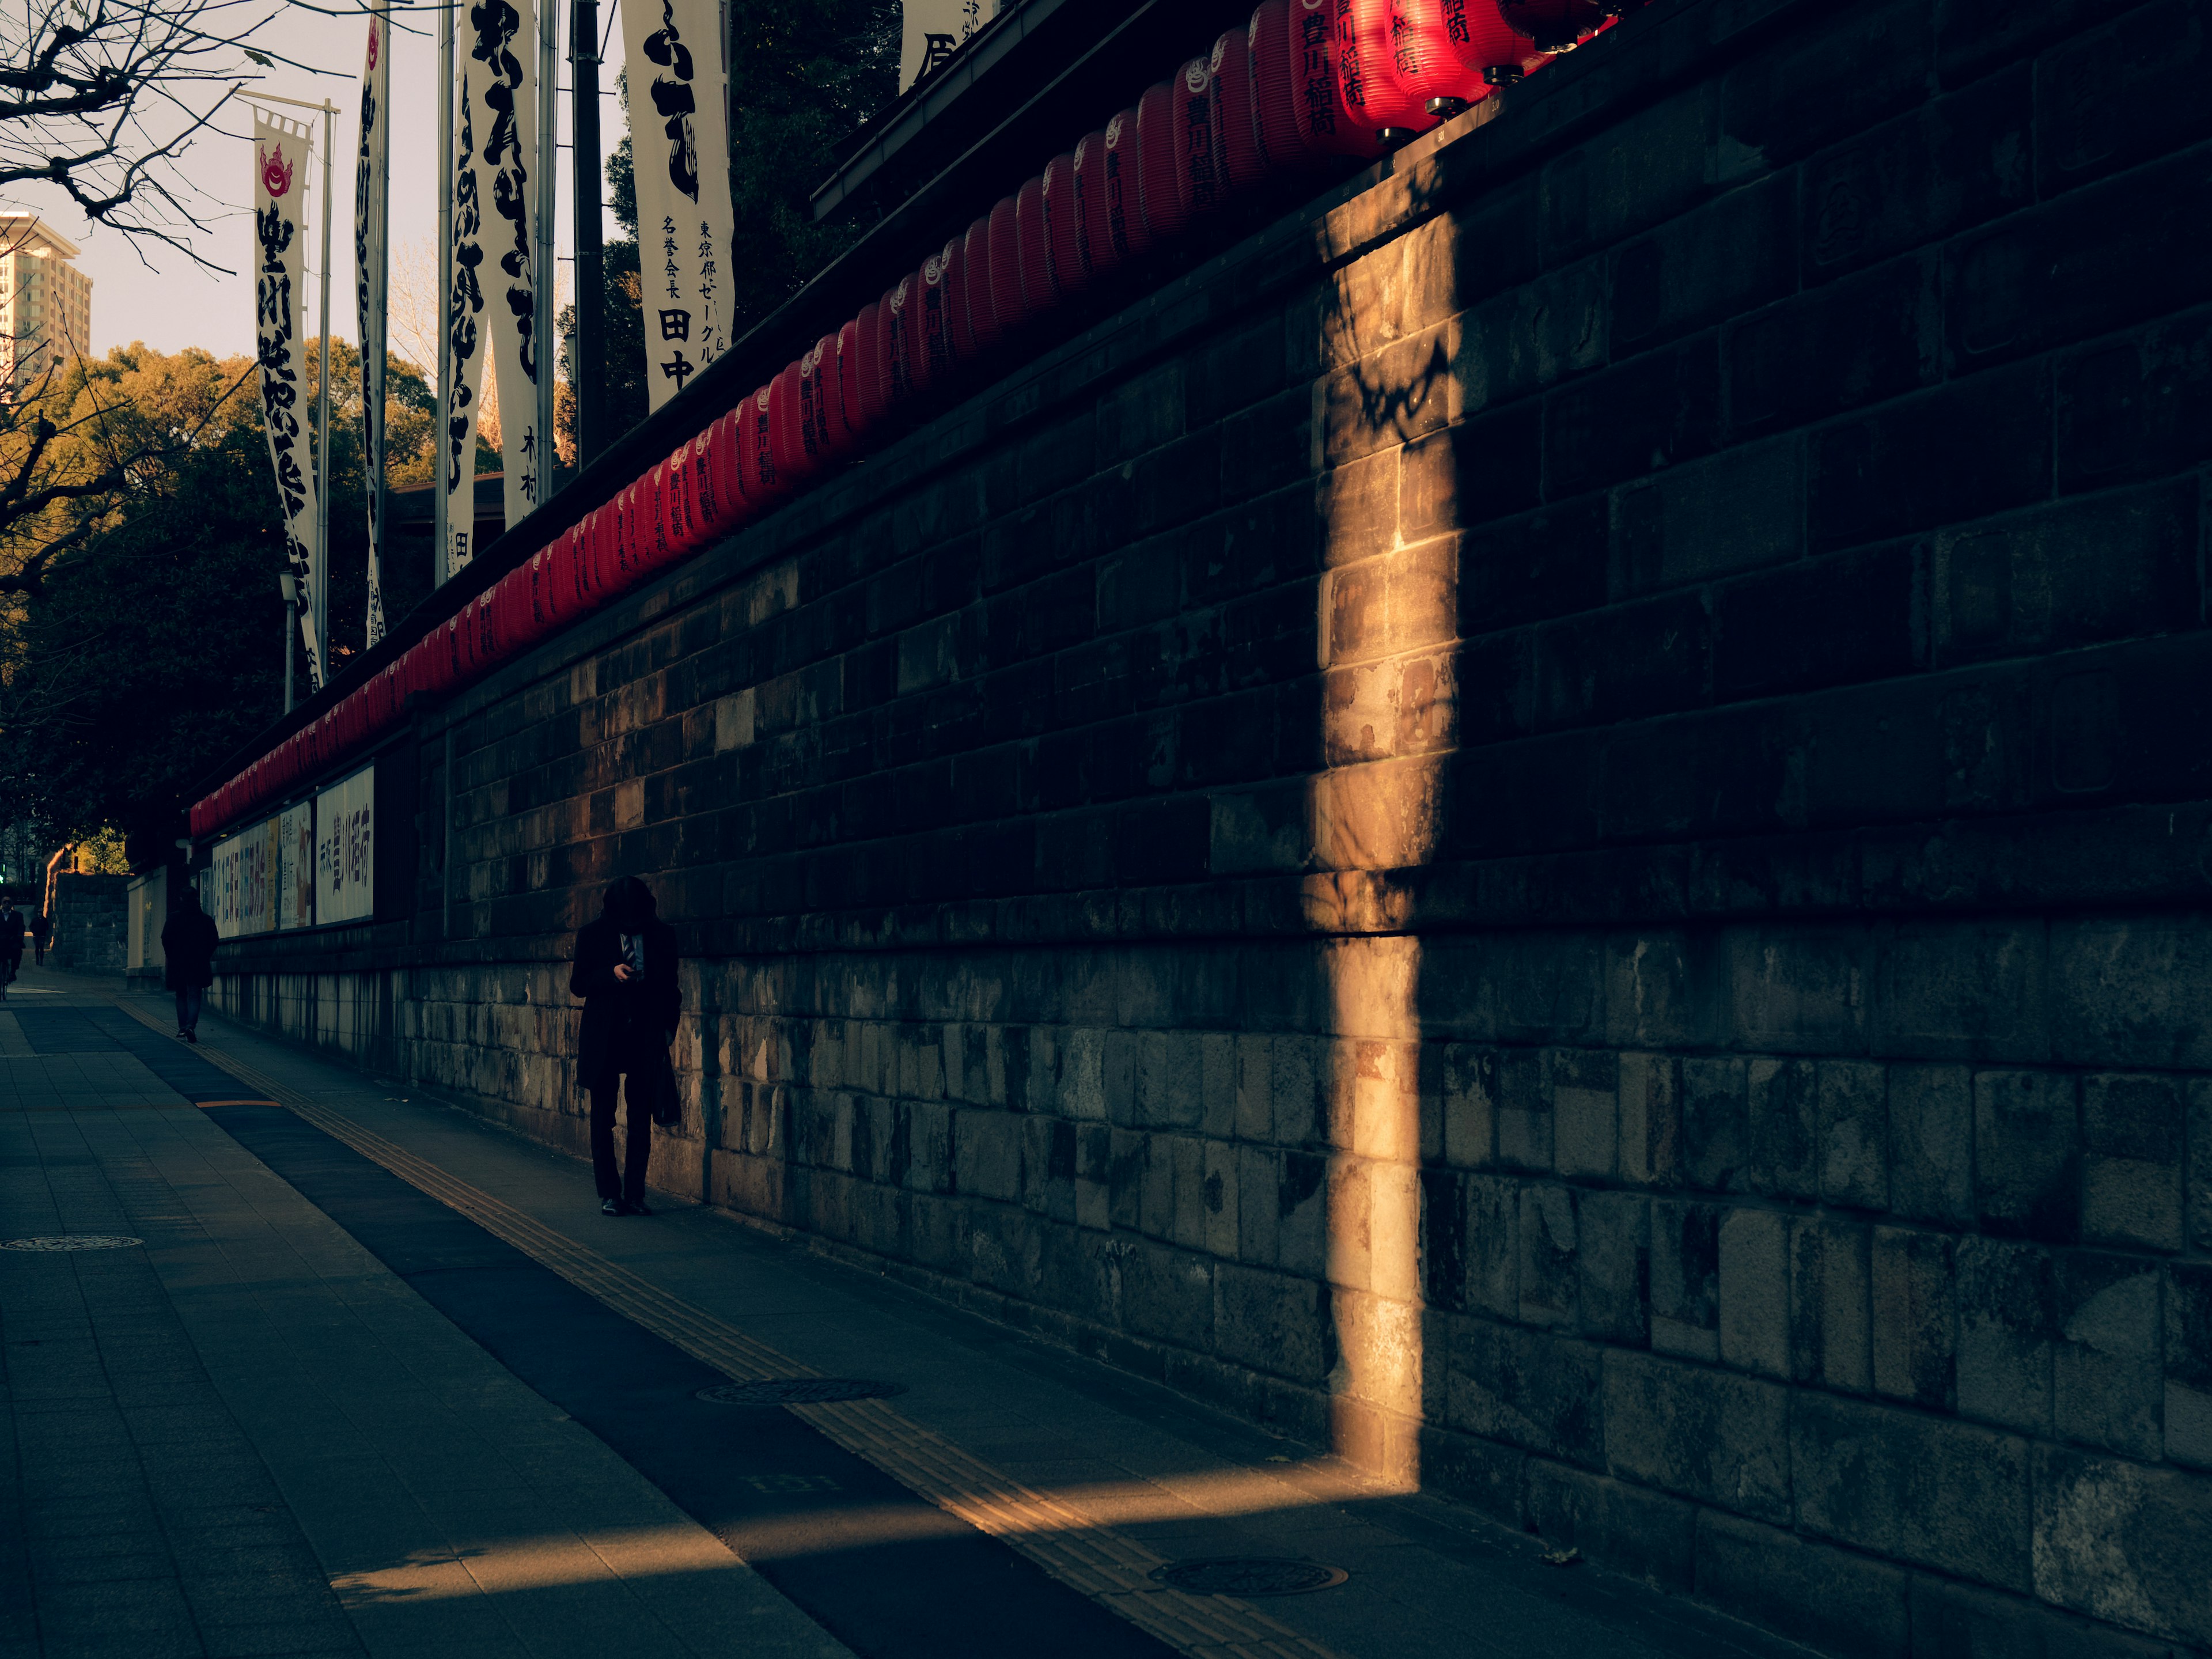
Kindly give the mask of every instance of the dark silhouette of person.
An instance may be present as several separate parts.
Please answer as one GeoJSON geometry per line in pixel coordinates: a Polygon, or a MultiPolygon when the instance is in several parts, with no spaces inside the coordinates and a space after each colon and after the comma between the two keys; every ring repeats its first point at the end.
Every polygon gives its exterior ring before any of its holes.
{"type": "Polygon", "coordinates": [[[213,981],[213,957],[219,940],[216,922],[202,909],[197,891],[188,885],[161,933],[165,961],[165,984],[174,993],[180,1039],[197,1043],[197,1026],[206,989],[213,981]]]}
{"type": "Polygon", "coordinates": [[[35,953],[35,963],[42,967],[52,934],[52,926],[51,918],[46,911],[42,910],[31,916],[29,926],[35,953]]]}
{"type": "Polygon", "coordinates": [[[674,931],[658,919],[656,902],[643,881],[629,876],[616,881],[606,894],[602,916],[578,931],[571,981],[572,994],[583,999],[578,1077],[590,1100],[590,1137],[596,1182],[603,1213],[612,1216],[651,1214],[643,1201],[653,1117],[660,1089],[672,1086],[668,1056],[681,1008],[674,931]],[[614,1134],[618,1081],[628,1109],[626,1145],[619,1175],[615,1159],[614,1134]]]}
{"type": "Polygon", "coordinates": [[[25,924],[23,915],[16,909],[12,897],[0,898],[0,1001],[6,999],[7,987],[17,975],[25,946],[25,924]]]}

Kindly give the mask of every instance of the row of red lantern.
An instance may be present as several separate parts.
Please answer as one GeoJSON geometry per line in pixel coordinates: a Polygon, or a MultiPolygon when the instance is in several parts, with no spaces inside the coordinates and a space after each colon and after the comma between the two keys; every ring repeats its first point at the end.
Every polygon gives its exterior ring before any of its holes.
{"type": "Polygon", "coordinates": [[[1369,157],[1519,78],[1608,24],[1624,0],[1262,0],[1249,19],[1060,155],[776,376],[422,638],[380,673],[191,809],[191,834],[202,836],[296,788],[400,720],[409,694],[444,695],[775,505],[823,469],[851,457],[893,418],[1022,338],[1046,313],[1182,235],[1231,198],[1277,176],[1346,156],[1369,157]]]}

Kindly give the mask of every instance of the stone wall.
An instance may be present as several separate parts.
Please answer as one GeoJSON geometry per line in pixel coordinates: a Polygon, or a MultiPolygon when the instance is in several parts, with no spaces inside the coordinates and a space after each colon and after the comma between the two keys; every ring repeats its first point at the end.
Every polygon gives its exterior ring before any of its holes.
{"type": "Polygon", "coordinates": [[[63,872],[54,878],[53,930],[49,946],[49,962],[66,971],[98,975],[120,975],[125,973],[129,910],[126,891],[131,878],[127,876],[63,872]]]}
{"type": "Polygon", "coordinates": [[[2186,258],[2212,207],[2203,4],[1690,3],[1657,5],[1503,100],[1158,289],[744,535],[436,710],[381,759],[420,781],[420,889],[410,920],[225,951],[222,1005],[580,1148],[566,945],[613,874],[648,875],[685,941],[685,1127],[658,1148],[655,1177],[1483,1509],[1839,1653],[2137,1653],[2212,1645],[2212,744],[2201,552],[2212,375],[2212,262],[2186,258]]]}

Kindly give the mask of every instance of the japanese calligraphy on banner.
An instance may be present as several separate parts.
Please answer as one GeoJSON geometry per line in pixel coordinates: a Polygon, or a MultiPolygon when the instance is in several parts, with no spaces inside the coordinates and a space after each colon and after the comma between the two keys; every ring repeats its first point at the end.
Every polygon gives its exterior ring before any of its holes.
{"type": "MultiPolygon", "coordinates": [[[[372,481],[384,475],[388,265],[389,57],[386,15],[380,10],[370,14],[362,95],[355,197],[355,241],[357,322],[361,343],[364,475],[372,481]]],[[[380,565],[380,520],[385,503],[380,489],[366,489],[368,535],[367,562],[367,644],[374,647],[385,634],[380,565]]]]}
{"type": "Polygon", "coordinates": [[[904,0],[902,41],[898,83],[902,94],[939,68],[997,11],[997,0],[904,0]]]}
{"type": "MultiPolygon", "coordinates": [[[[487,257],[478,151],[487,112],[481,106],[479,78],[471,57],[455,91],[453,140],[454,176],[447,183],[453,195],[453,274],[442,320],[450,349],[451,374],[440,435],[440,469],[447,502],[447,577],[459,572],[473,556],[475,456],[485,350],[485,292],[480,272],[487,257]]],[[[469,41],[474,37],[464,29],[458,39],[469,41]]]]}
{"type": "Polygon", "coordinates": [[[538,430],[538,386],[544,334],[537,317],[535,231],[539,182],[535,177],[538,111],[536,80],[537,27],[532,0],[471,0],[461,14],[466,100],[471,108],[482,264],[475,270],[482,303],[489,316],[491,354],[500,408],[506,526],[516,525],[540,499],[542,446],[538,430]]]}
{"type": "Polygon", "coordinates": [[[373,765],[319,793],[315,803],[315,915],[319,925],[367,919],[374,912],[374,769],[373,765]]]}
{"type": "Polygon", "coordinates": [[[730,345],[728,264],[732,235],[720,0],[633,0],[622,7],[631,112],[648,401],[656,410],[730,345]]]}
{"type": "Polygon", "coordinates": [[[204,904],[216,923],[219,939],[269,932],[276,926],[277,867],[281,837],[282,818],[270,818],[217,843],[212,854],[204,904]]]}
{"type": "Polygon", "coordinates": [[[311,689],[320,689],[324,676],[323,650],[314,624],[313,586],[319,575],[313,462],[306,413],[308,402],[301,339],[304,297],[305,200],[310,173],[307,127],[256,109],[254,112],[253,202],[258,368],[265,431],[283,514],[288,565],[299,587],[298,611],[311,689]]]}

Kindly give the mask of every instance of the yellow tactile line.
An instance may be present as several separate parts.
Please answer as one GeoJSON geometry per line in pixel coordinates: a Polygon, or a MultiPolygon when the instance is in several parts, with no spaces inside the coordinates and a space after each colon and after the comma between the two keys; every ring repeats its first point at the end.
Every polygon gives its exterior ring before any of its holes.
{"type": "MultiPolygon", "coordinates": [[[[1245,1601],[1223,1595],[1195,1595],[1158,1583],[1149,1575],[1166,1560],[1146,1546],[1005,1474],[878,1400],[789,1407],[832,1440],[915,1492],[1004,1542],[1055,1577],[1193,1659],[1338,1659],[1332,1650],[1310,1640],[1245,1601]]],[[[739,1381],[821,1375],[427,1161],[334,1112],[313,1103],[235,1057],[204,1051],[204,1056],[291,1111],[695,1357],[739,1381]]]]}

